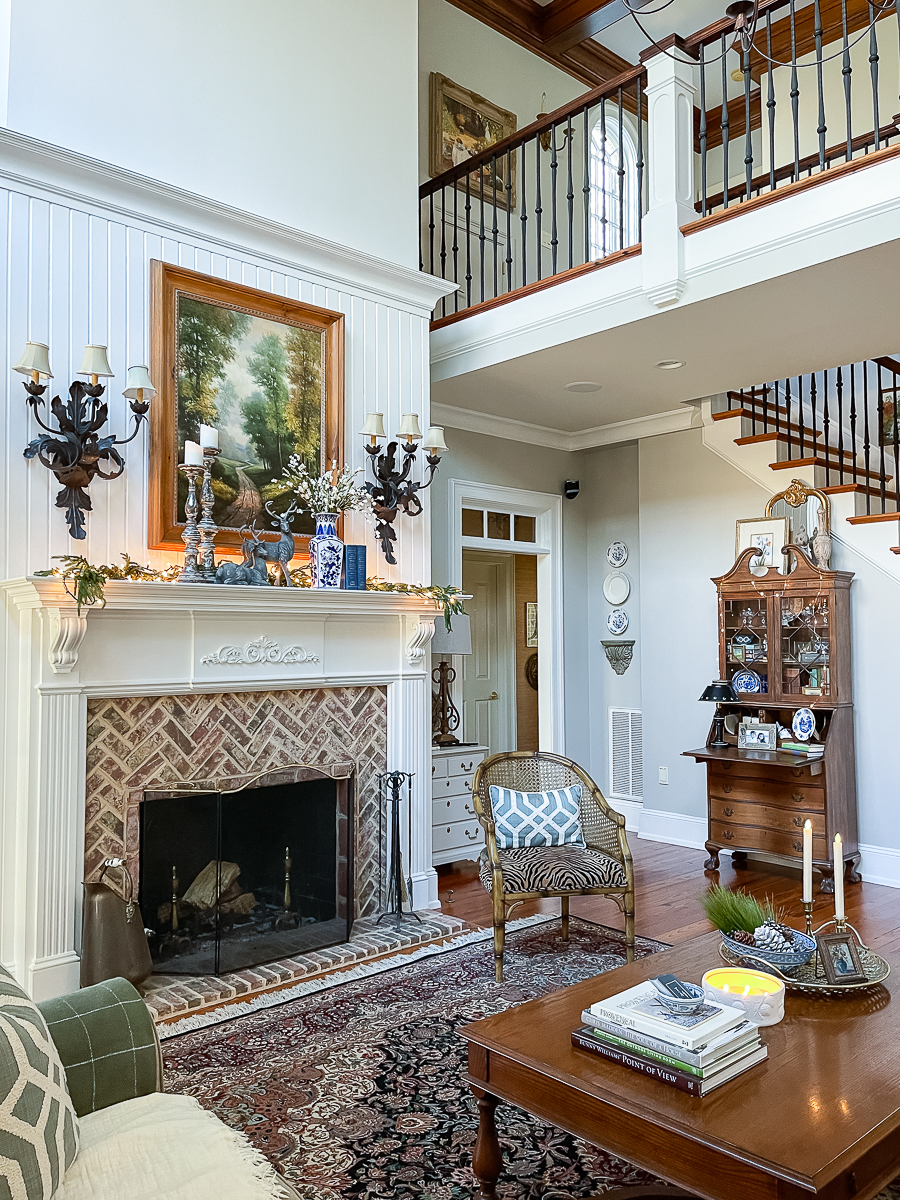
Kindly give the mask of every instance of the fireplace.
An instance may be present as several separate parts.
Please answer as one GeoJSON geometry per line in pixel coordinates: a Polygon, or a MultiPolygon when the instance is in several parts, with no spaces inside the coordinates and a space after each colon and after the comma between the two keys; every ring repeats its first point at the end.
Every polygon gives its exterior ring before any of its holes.
{"type": "Polygon", "coordinates": [[[236,788],[233,778],[201,787],[178,786],[145,792],[140,807],[139,901],[155,967],[169,974],[220,975],[349,941],[354,911],[352,850],[354,842],[353,763],[333,765],[287,767],[252,778],[236,788]]]}

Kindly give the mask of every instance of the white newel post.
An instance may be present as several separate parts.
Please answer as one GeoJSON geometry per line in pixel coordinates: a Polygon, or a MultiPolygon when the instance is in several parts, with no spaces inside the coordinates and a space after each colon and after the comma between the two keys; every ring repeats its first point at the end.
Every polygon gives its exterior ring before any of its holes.
{"type": "Polygon", "coordinates": [[[647,79],[649,206],[642,223],[642,251],[643,293],[659,308],[679,301],[685,289],[684,237],[679,228],[697,217],[694,207],[694,114],[696,66],[683,49],[680,39],[676,38],[664,54],[653,49],[653,56],[646,59],[647,79]]]}

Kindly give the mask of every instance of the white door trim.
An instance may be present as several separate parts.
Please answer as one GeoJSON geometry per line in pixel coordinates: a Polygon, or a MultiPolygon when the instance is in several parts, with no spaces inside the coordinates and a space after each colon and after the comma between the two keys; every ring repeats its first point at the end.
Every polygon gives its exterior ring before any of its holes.
{"type": "Polygon", "coordinates": [[[538,615],[538,643],[545,651],[538,656],[538,684],[539,745],[542,750],[563,754],[565,750],[563,589],[562,550],[562,496],[452,478],[448,482],[448,580],[457,586],[462,586],[462,548],[535,554],[537,559],[538,615]],[[536,540],[534,544],[462,537],[462,508],[470,505],[536,517],[536,540]]]}

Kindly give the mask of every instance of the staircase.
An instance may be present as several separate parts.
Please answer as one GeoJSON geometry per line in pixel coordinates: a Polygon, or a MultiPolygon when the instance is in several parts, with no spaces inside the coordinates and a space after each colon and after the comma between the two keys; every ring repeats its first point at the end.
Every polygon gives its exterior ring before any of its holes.
{"type": "Polygon", "coordinates": [[[713,397],[703,403],[703,443],[772,493],[783,490],[794,477],[820,489],[831,498],[833,537],[854,549],[900,581],[900,543],[900,522],[900,490],[897,485],[900,431],[894,418],[896,400],[900,391],[900,360],[886,357],[848,367],[713,397]]]}

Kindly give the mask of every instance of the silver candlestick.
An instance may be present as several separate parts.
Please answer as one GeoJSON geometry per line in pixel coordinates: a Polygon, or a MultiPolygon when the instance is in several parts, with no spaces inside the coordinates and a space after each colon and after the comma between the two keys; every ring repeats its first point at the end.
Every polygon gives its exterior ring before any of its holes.
{"type": "Polygon", "coordinates": [[[203,447],[203,474],[200,501],[203,515],[198,524],[200,535],[200,548],[198,558],[199,569],[205,578],[211,582],[215,581],[216,568],[215,559],[215,535],[217,528],[212,516],[215,499],[212,487],[212,470],[220,449],[213,447],[203,447]]]}
{"type": "Polygon", "coordinates": [[[182,539],[185,545],[184,566],[176,581],[180,583],[201,583],[207,581],[203,571],[198,568],[198,548],[200,541],[200,532],[197,521],[198,511],[197,485],[204,473],[204,466],[180,464],[179,468],[188,479],[188,491],[185,503],[185,525],[182,535],[182,539]]]}

